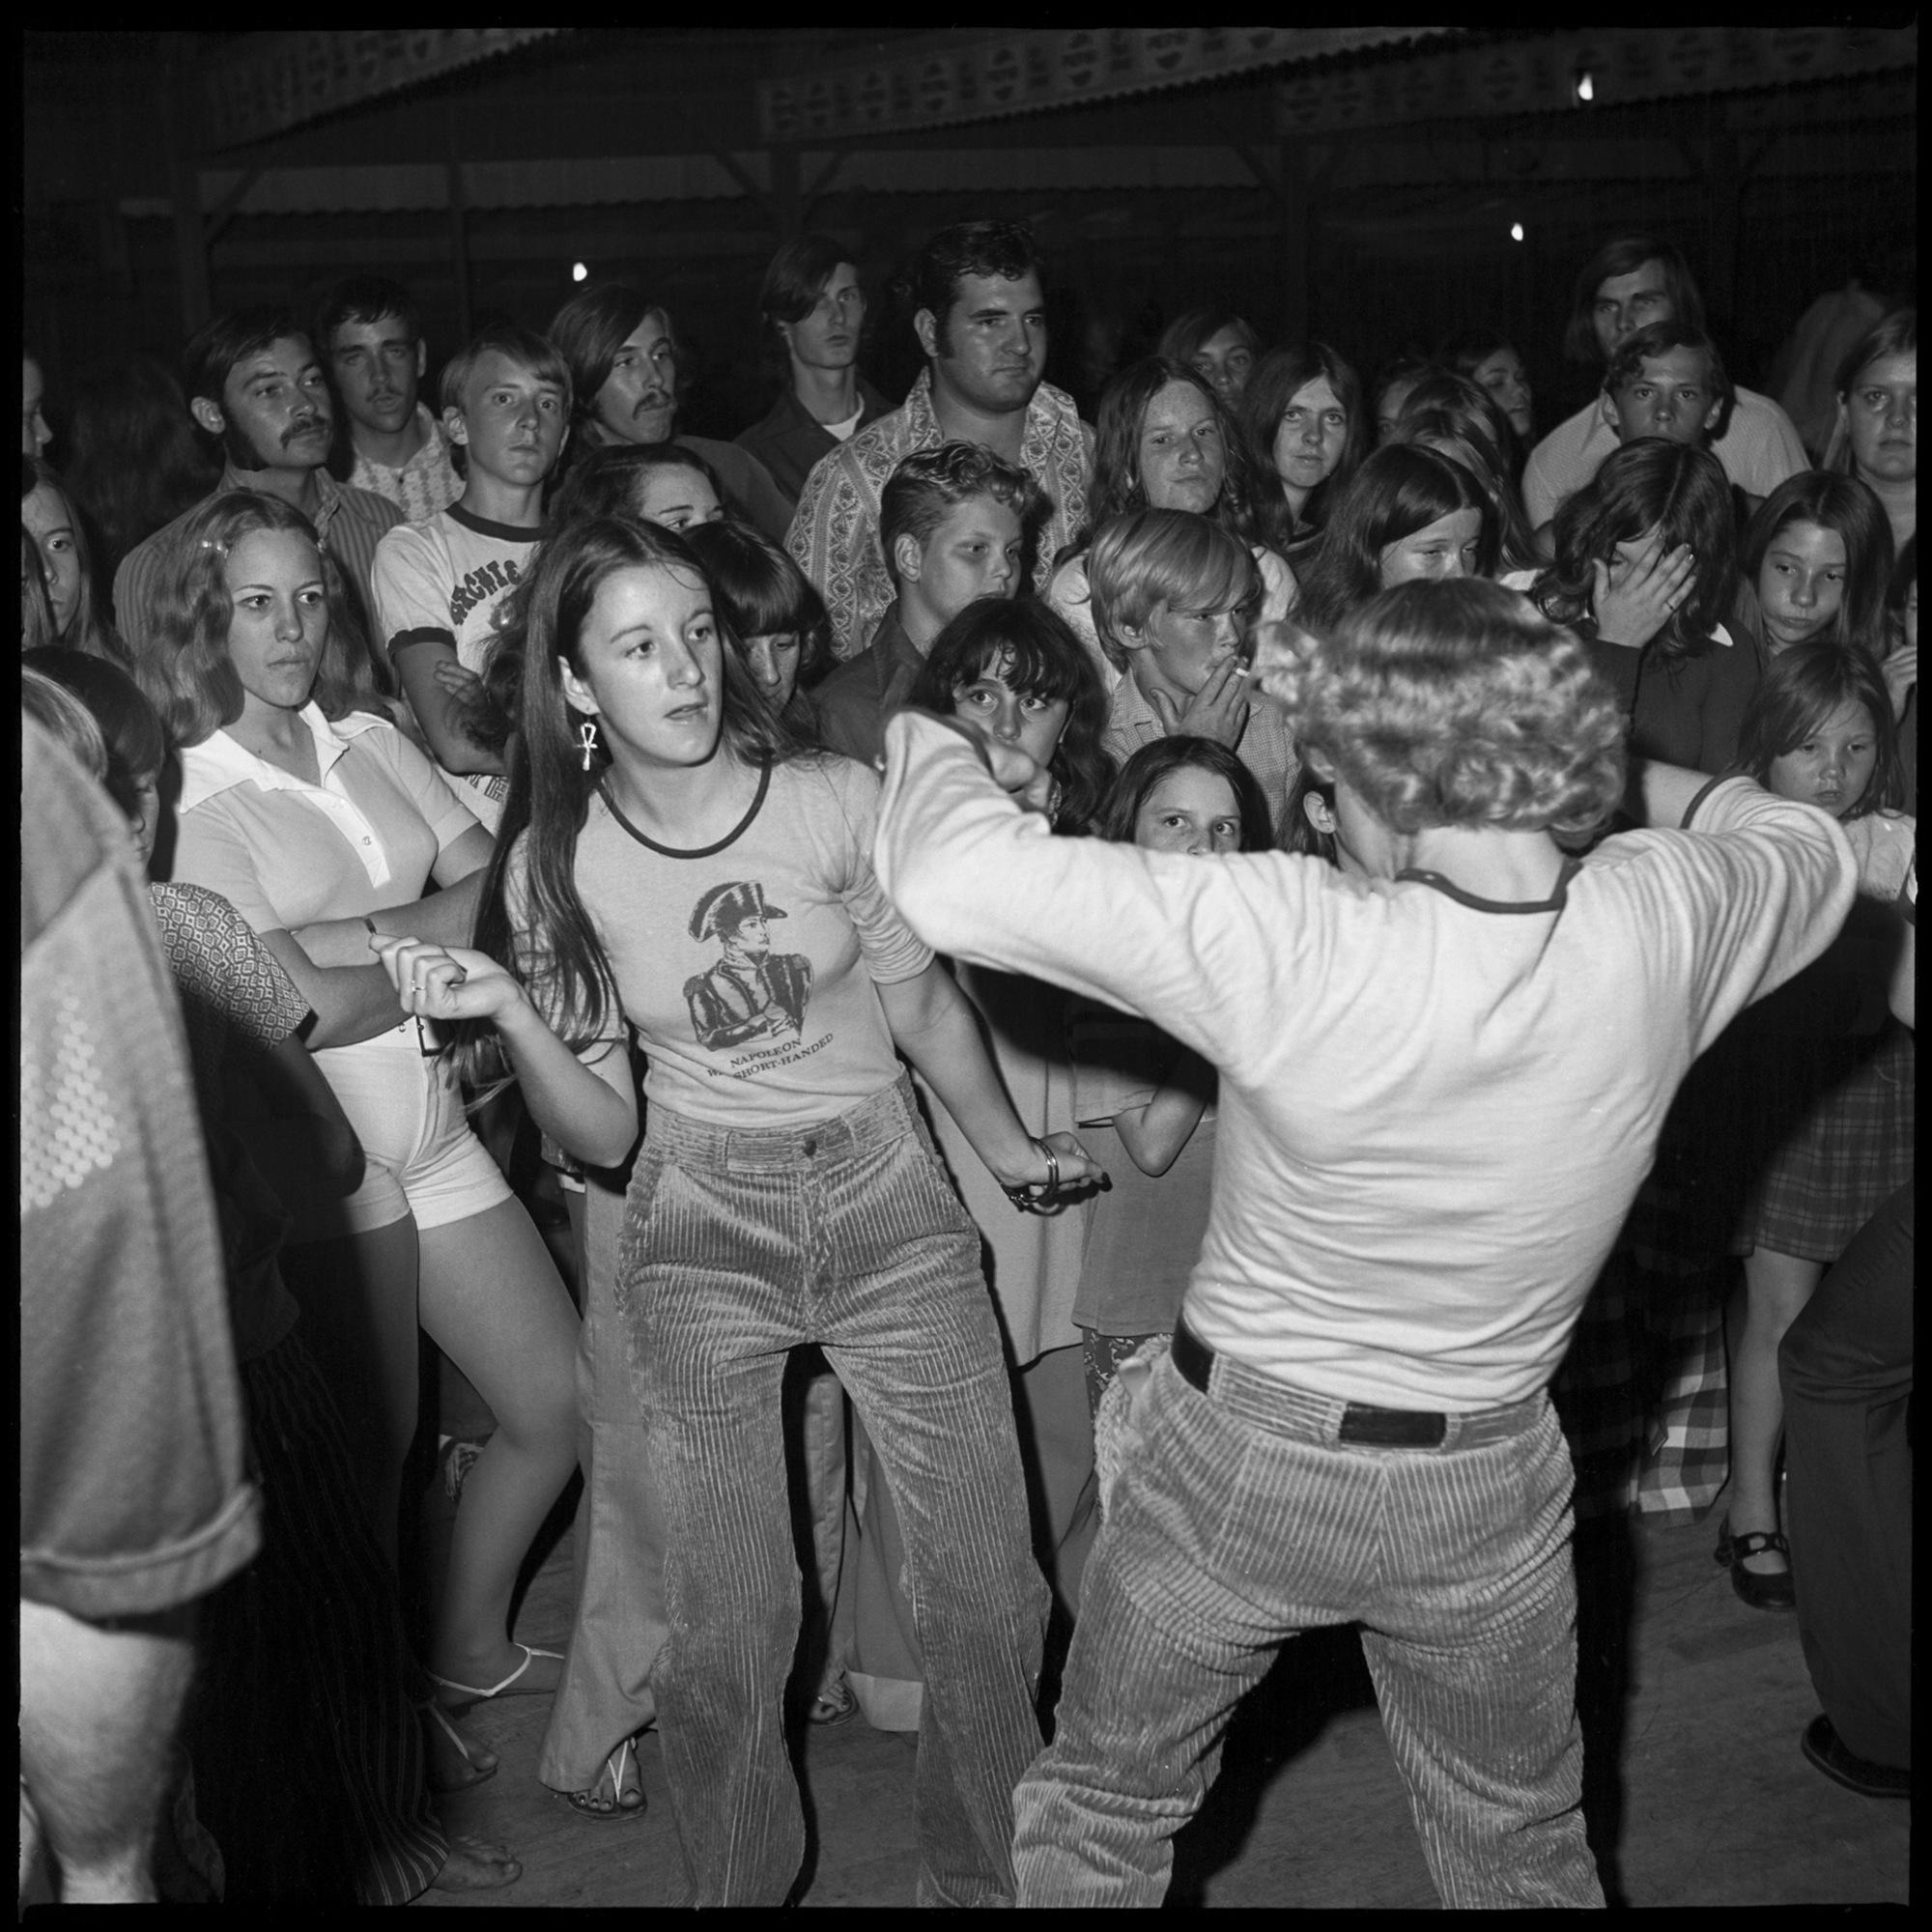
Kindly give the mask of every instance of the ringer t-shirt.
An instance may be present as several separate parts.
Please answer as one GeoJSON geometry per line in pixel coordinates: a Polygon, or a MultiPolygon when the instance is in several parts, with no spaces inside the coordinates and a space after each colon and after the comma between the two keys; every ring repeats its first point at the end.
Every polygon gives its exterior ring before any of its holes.
{"type": "Polygon", "coordinates": [[[879,784],[873,773],[847,759],[830,754],[772,765],[741,823],[714,846],[688,852],[660,845],[624,820],[600,787],[576,848],[576,884],[604,948],[624,1011],[647,1052],[646,1100],[688,1119],[729,1127],[788,1126],[830,1118],[895,1083],[900,1071],[876,985],[914,978],[933,959],[886,900],[870,864],[879,784]]]}
{"type": "MultiPolygon", "coordinates": [[[[459,503],[389,532],[377,549],[373,577],[382,638],[392,657],[414,643],[437,640],[450,643],[465,668],[481,673],[494,639],[499,607],[516,582],[544,530],[499,524],[476,516],[459,503]]],[[[442,774],[486,829],[496,831],[507,793],[507,780],[499,774],[442,774]]]]}
{"type": "Polygon", "coordinates": [[[1313,858],[1281,853],[1198,858],[1050,834],[988,780],[975,751],[938,722],[902,712],[890,724],[876,861],[880,880],[916,932],[947,953],[1043,978],[1153,1021],[1218,1067],[1220,1115],[1208,1229],[1185,1296],[1186,1320],[1208,1346],[1286,1383],[1343,1400],[1420,1410],[1472,1410],[1527,1399],[1547,1387],[1654,1153],[1664,1114],[1685,1072],[1739,1011],[1819,955],[1844,922],[1857,873],[1843,831],[1823,813],[1733,779],[1706,789],[1686,831],[1646,830],[1609,838],[1536,904],[1490,904],[1430,874],[1357,881],[1313,858]]]}

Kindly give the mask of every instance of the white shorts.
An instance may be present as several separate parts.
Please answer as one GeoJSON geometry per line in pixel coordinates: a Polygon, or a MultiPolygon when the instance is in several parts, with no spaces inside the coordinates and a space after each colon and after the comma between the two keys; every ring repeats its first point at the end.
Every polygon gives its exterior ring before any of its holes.
{"type": "Polygon", "coordinates": [[[318,1050],[313,1057],[363,1146],[366,1165],[363,1182],[352,1195],[298,1213],[289,1238],[296,1243],[373,1231],[412,1215],[420,1231],[469,1219],[515,1197],[497,1165],[467,1123],[458,1091],[443,1063],[426,1056],[414,1018],[394,1029],[355,1044],[318,1050]]]}

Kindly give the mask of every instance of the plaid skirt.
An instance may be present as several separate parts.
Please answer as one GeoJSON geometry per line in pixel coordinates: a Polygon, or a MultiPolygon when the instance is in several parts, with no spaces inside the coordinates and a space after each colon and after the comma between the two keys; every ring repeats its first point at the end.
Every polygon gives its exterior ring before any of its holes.
{"type": "Polygon", "coordinates": [[[1776,1138],[1761,1168],[1748,1182],[1731,1251],[1746,1255],[1758,1247],[1828,1264],[1837,1260],[1852,1238],[1884,1202],[1913,1176],[1916,1144],[1914,1113],[1916,1049],[1911,1033],[1889,1019],[1878,1036],[1860,1039],[1794,1042],[1790,1058],[1759,1066],[1749,1097],[1776,1138]]]}

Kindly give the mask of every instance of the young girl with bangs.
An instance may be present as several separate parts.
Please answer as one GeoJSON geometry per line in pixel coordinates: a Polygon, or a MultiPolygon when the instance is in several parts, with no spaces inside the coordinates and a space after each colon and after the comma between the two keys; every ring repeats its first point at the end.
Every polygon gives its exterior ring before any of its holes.
{"type": "Polygon", "coordinates": [[[1386,442],[1364,461],[1333,507],[1323,538],[1305,574],[1298,621],[1323,635],[1381,590],[1403,582],[1495,576],[1500,537],[1494,511],[1479,481],[1459,464],[1429,449],[1386,442]]]}
{"type": "Polygon", "coordinates": [[[919,1066],[1014,1200],[1040,1206],[1098,1172],[1071,1137],[1032,1138],[1006,1102],[969,1006],[880,894],[869,861],[877,781],[861,765],[797,748],[720,636],[709,584],[681,538],[640,522],[597,518],[560,529],[545,546],[527,584],[520,721],[504,830],[472,949],[402,942],[382,954],[407,1009],[496,1041],[541,1128],[586,1166],[619,1165],[637,1140],[639,1111],[622,1040],[634,1027],[648,1057],[646,1127],[626,1207],[613,1298],[665,1524],[667,1640],[652,1676],[678,1835],[697,1904],[780,1904],[791,1890],[806,1844],[782,1717],[801,1618],[778,1394],[789,1350],[818,1341],[867,1424],[897,1500],[929,1675],[917,1768],[923,1903],[992,1903],[1010,1896],[1010,1790],[1038,1745],[1032,1701],[1044,1616],[999,1336],[979,1265],[979,1240],[921,1124],[895,1050],[919,1066]]]}
{"type": "Polygon", "coordinates": [[[1876,658],[1884,657],[1885,601],[1894,557],[1890,531],[1877,499],[1860,479],[1817,469],[1793,476],[1768,496],[1753,516],[1745,539],[1740,567],[1746,590],[1739,609],[1755,629],[1761,661],[1768,662],[1792,645],[1816,638],[1860,646],[1876,658]]]}
{"type": "MultiPolygon", "coordinates": [[[[1122,1363],[1157,1335],[1171,1334],[1207,1226],[1213,1166],[1215,1076],[1210,1066],[1151,1023],[1080,1000],[1072,1016],[1079,1125],[1100,1132],[1112,1187],[1094,1207],[1073,1313],[1082,1340],[1088,1402],[1094,1414],[1122,1363]]],[[[1270,814],[1250,772],[1224,747],[1200,737],[1174,736],[1141,748],[1110,785],[1099,815],[1099,837],[1148,849],[1202,856],[1273,849],[1270,814]]]]}
{"type": "Polygon", "coordinates": [[[1917,824],[1898,810],[1903,785],[1889,698],[1880,670],[1863,652],[1818,639],[1794,645],[1775,659],[1743,724],[1737,763],[1771,791],[1814,806],[1840,821],[1858,862],[1860,896],[1833,951],[1734,1030],[1735,1107],[1725,1127],[1743,1142],[1745,1205],[1732,1248],[1744,1254],[1745,1293],[1731,1337],[1729,1504],[1717,1551],[1744,1600],[1759,1607],[1788,1607],[1794,1600],[1773,1473],[1783,1415],[1776,1353],[1785,1331],[1859,1229],[1914,1170],[1915,1053],[1911,1036],[1888,1013],[1886,993],[1901,934],[1894,907],[1914,856],[1917,824]]]}

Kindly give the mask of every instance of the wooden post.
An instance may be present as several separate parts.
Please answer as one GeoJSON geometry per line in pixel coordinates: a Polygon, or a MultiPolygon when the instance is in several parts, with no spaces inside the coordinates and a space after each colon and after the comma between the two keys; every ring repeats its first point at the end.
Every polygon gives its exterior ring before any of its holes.
{"type": "Polygon", "coordinates": [[[1708,213],[1708,258],[1703,287],[1713,328],[1724,336],[1736,335],[1738,319],[1736,308],[1744,174],[1737,136],[1725,129],[1713,134],[1706,147],[1705,188],[1708,213]]]}
{"type": "Polygon", "coordinates": [[[173,207],[179,302],[185,339],[193,335],[211,318],[212,304],[207,242],[200,200],[199,171],[193,143],[196,122],[188,93],[187,70],[171,64],[160,91],[173,207]]]}
{"type": "Polygon", "coordinates": [[[803,224],[799,150],[789,144],[775,144],[767,149],[770,173],[770,201],[780,242],[790,241],[801,232],[803,224]]]}
{"type": "Polygon", "coordinates": [[[459,341],[467,342],[473,333],[471,275],[467,234],[466,202],[462,174],[462,156],[454,98],[446,101],[446,175],[453,275],[457,298],[459,341]]]}
{"type": "Polygon", "coordinates": [[[1293,344],[1305,339],[1313,326],[1315,306],[1312,283],[1313,252],[1313,218],[1306,142],[1301,137],[1286,136],[1279,139],[1279,271],[1282,294],[1282,341],[1293,344]]]}

